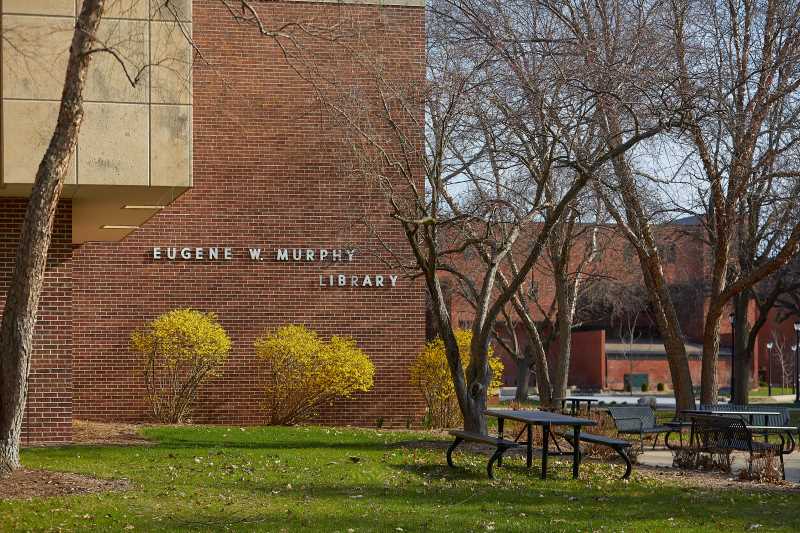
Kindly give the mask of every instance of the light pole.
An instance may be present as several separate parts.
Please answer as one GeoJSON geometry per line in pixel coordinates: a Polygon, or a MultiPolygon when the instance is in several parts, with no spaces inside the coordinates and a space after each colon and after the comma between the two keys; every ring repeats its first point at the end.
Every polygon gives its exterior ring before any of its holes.
{"type": "Polygon", "coordinates": [[[735,384],[734,363],[736,344],[735,319],[735,313],[729,313],[729,319],[731,327],[731,337],[732,343],[731,348],[730,371],[730,398],[729,403],[734,405],[734,388],[735,384]]]}
{"type": "Polygon", "coordinates": [[[768,396],[771,397],[771,352],[773,347],[773,343],[774,342],[770,341],[766,344],[768,352],[767,378],[768,384],[768,396]]]}
{"type": "Polygon", "coordinates": [[[800,322],[795,322],[794,327],[796,334],[796,345],[794,367],[794,373],[795,405],[800,405],[800,341],[800,322]]]}

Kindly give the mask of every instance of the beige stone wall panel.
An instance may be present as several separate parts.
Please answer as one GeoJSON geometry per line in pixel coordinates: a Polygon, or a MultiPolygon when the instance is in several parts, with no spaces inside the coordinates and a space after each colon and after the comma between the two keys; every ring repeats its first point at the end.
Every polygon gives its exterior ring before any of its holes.
{"type": "Polygon", "coordinates": [[[192,144],[191,133],[191,106],[163,105],[152,105],[151,110],[151,186],[190,186],[192,170],[191,165],[192,144]]]}
{"type": "Polygon", "coordinates": [[[86,103],[84,124],[80,130],[78,160],[78,185],[149,185],[149,114],[147,105],[104,103],[86,103]]]}
{"type": "MultiPolygon", "coordinates": [[[[57,102],[37,101],[8,100],[3,102],[3,144],[2,148],[3,164],[3,182],[9,184],[30,183],[34,181],[37,169],[49,142],[56,123],[59,105],[57,102]]],[[[72,184],[76,183],[75,157],[70,164],[65,183],[72,184]]]]}
{"type": "Polygon", "coordinates": [[[85,95],[86,101],[105,102],[133,102],[146,103],[148,98],[149,70],[148,66],[149,48],[149,31],[147,22],[115,19],[105,19],[101,22],[98,32],[100,45],[115,50],[116,56],[109,53],[97,53],[89,70],[85,95]]]}
{"type": "Polygon", "coordinates": [[[151,37],[152,41],[151,56],[151,95],[153,103],[180,104],[191,104],[191,79],[192,49],[190,41],[192,28],[191,24],[174,22],[152,22],[151,27],[151,37]]]}
{"type": "Polygon", "coordinates": [[[192,0],[151,0],[151,19],[162,21],[176,21],[189,22],[193,19],[191,17],[192,9],[192,0]]]}
{"type": "MultiPolygon", "coordinates": [[[[107,0],[104,16],[105,19],[116,18],[145,20],[148,18],[149,8],[148,4],[149,0],[107,0]]],[[[76,13],[80,12],[82,0],[75,0],[76,4],[76,13]]]]}
{"type": "Polygon", "coordinates": [[[67,16],[71,17],[75,15],[75,7],[74,0],[4,0],[1,2],[3,13],[35,14],[46,15],[67,16]]]}
{"type": "Polygon", "coordinates": [[[59,100],[62,92],[74,22],[73,18],[3,15],[2,91],[5,98],[43,99],[59,100]]]}

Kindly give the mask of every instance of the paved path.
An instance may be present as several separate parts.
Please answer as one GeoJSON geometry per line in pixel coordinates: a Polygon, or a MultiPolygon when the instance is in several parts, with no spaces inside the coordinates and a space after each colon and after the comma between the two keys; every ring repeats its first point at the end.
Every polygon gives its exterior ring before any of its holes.
{"type": "MultiPolygon", "coordinates": [[[[639,456],[639,463],[651,466],[672,467],[672,452],[665,450],[648,451],[639,456]]],[[[788,481],[800,483],[800,453],[796,450],[794,453],[784,456],[786,471],[786,477],[788,481]]],[[[746,456],[742,454],[734,454],[735,460],[733,470],[736,472],[743,468],[747,468],[746,460],[746,456]]]]}

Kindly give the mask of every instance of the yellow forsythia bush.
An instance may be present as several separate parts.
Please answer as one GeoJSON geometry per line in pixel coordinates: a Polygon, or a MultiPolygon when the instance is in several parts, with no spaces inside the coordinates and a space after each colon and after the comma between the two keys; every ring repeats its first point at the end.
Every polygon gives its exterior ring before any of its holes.
{"type": "MultiPolygon", "coordinates": [[[[428,411],[428,421],[432,427],[441,428],[457,426],[461,424],[462,417],[446,357],[443,339],[437,338],[427,344],[411,366],[410,372],[412,385],[420,390],[426,402],[428,411]]],[[[468,330],[456,330],[455,335],[458,345],[464,371],[469,363],[472,332],[468,330]]],[[[490,388],[500,387],[504,366],[501,359],[495,356],[490,346],[489,355],[489,365],[492,375],[490,388]]]]}
{"type": "Polygon", "coordinates": [[[218,374],[226,360],[231,347],[231,341],[223,327],[218,322],[215,314],[189,309],[177,309],[159,316],[144,328],[133,333],[131,337],[131,348],[142,357],[145,383],[152,414],[157,421],[175,423],[184,421],[203,382],[218,374]]]}
{"type": "Polygon", "coordinates": [[[353,339],[335,336],[326,342],[313,331],[299,325],[287,325],[270,334],[266,334],[255,341],[255,354],[267,364],[267,376],[265,382],[266,399],[265,403],[270,425],[292,425],[312,417],[322,405],[335,399],[349,397],[358,392],[366,392],[373,387],[374,365],[364,352],[359,349],[353,339]]]}

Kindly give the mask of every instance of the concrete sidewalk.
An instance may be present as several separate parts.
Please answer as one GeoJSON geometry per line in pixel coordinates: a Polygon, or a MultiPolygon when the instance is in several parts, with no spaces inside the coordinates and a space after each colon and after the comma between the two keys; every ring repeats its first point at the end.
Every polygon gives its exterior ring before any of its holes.
{"type": "MultiPolygon", "coordinates": [[[[671,451],[658,449],[654,451],[648,450],[639,456],[638,461],[644,465],[662,467],[672,467],[673,456],[671,451]]],[[[784,456],[784,460],[786,472],[786,479],[796,483],[800,483],[800,452],[796,451],[794,453],[784,456]]],[[[736,453],[734,457],[733,473],[737,473],[740,469],[747,468],[746,454],[736,453]]]]}

